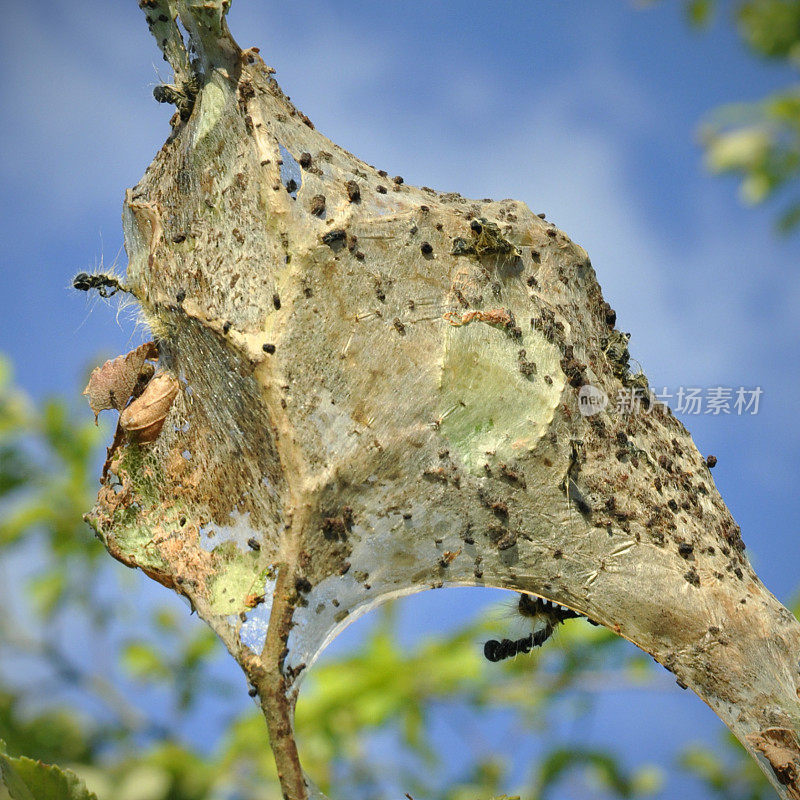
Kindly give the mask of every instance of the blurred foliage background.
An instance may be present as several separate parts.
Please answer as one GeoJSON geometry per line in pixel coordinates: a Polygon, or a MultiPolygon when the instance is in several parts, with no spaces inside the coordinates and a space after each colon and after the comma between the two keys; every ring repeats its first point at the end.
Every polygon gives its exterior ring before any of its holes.
{"type": "MultiPolygon", "coordinates": [[[[732,104],[711,111],[700,127],[700,139],[705,151],[707,167],[714,173],[739,177],[739,194],[743,202],[756,205],[772,198],[781,207],[775,224],[779,232],[794,232],[800,223],[800,86],[795,84],[757,101],[732,104]]],[[[725,0],[686,0],[688,22],[700,30],[715,23],[735,25],[745,47],[756,57],[782,63],[795,69],[800,69],[800,3],[795,0],[747,0],[740,2],[725,0]]],[[[662,0],[647,0],[646,4],[662,0]]]]}
{"type": "MultiPolygon", "coordinates": [[[[242,712],[243,679],[238,685],[219,664],[227,657],[211,632],[164,592],[153,594],[143,577],[108,559],[81,516],[93,504],[100,453],[111,432],[57,398],[36,405],[15,386],[10,364],[0,359],[0,738],[11,756],[25,756],[72,769],[101,800],[277,800],[280,796],[263,720],[255,704],[242,712]],[[209,714],[211,696],[219,736],[202,748],[186,733],[209,714]]],[[[570,713],[578,726],[591,709],[593,694],[620,685],[658,688],[666,674],[608,632],[573,620],[541,651],[496,665],[481,659],[479,643],[503,635],[503,617],[491,614],[407,650],[397,644],[395,613],[386,606],[360,650],[324,661],[311,672],[298,705],[297,726],[305,767],[330,796],[369,800],[390,796],[450,800],[498,797],[509,791],[536,800],[552,796],[566,779],[593,796],[633,798],[657,794],[663,780],[658,768],[635,764],[614,749],[567,749],[547,743],[549,726],[570,713]],[[434,779],[448,754],[428,730],[433,708],[465,708],[479,730],[486,715],[502,709],[513,718],[512,729],[541,740],[541,756],[517,785],[508,785],[511,769],[502,740],[446,785],[434,779]],[[556,700],[566,690],[578,690],[582,701],[566,708],[556,700]],[[374,741],[385,741],[390,766],[374,758],[374,741]]],[[[800,91],[793,85],[766,99],[713,110],[700,127],[709,169],[739,177],[742,200],[756,204],[773,197],[783,204],[776,226],[786,232],[800,225],[800,91]]],[[[800,65],[800,0],[750,0],[736,3],[690,0],[684,4],[691,25],[733,24],[754,56],[800,65]]],[[[728,735],[719,747],[686,746],[674,768],[691,774],[706,787],[708,796],[729,800],[759,800],[773,795],[761,772],[728,735]]],[[[0,800],[11,795],[0,785],[0,800]]]]}

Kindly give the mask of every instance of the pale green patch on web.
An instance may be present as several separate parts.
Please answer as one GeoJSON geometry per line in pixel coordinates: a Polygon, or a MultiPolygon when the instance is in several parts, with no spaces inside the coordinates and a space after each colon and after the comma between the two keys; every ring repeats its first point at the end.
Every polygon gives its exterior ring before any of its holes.
{"type": "Polygon", "coordinates": [[[215,564],[216,570],[215,574],[209,578],[208,585],[209,602],[212,612],[223,615],[237,614],[251,607],[248,603],[248,599],[261,592],[267,575],[265,569],[259,566],[257,553],[242,553],[235,544],[230,542],[217,547],[214,552],[217,559],[215,564]]]}
{"type": "Polygon", "coordinates": [[[199,98],[199,109],[200,115],[194,137],[194,146],[199,145],[219,123],[227,102],[227,94],[213,79],[206,84],[199,98]]]}
{"type": "Polygon", "coordinates": [[[535,330],[524,334],[520,340],[511,340],[504,330],[479,322],[448,329],[441,379],[441,403],[439,414],[443,434],[458,451],[470,471],[478,473],[487,462],[509,460],[532,449],[545,432],[559,403],[565,380],[560,364],[560,351],[535,330]],[[520,350],[525,350],[525,362],[536,364],[536,374],[527,376],[521,371],[520,350]]]}

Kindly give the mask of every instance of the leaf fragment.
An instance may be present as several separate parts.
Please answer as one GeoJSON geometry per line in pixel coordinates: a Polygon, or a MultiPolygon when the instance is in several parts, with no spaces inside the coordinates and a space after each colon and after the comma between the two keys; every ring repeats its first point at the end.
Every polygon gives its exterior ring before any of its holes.
{"type": "Polygon", "coordinates": [[[149,359],[157,359],[158,352],[154,342],[147,342],[126,354],[107,361],[100,367],[94,369],[83,393],[87,398],[96,420],[100,411],[114,409],[121,411],[127,403],[133,392],[145,363],[149,359]]]}
{"type": "Polygon", "coordinates": [[[168,373],[161,373],[152,378],[141,395],[135,400],[120,414],[120,426],[125,430],[137,441],[141,443],[148,443],[154,441],[160,432],[167,414],[179,390],[179,384],[176,378],[168,373]]]}
{"type": "Polygon", "coordinates": [[[84,782],[72,771],[43,763],[26,757],[13,758],[7,755],[5,743],[0,740],[0,774],[12,800],[97,800],[97,796],[88,790],[84,782]]]}

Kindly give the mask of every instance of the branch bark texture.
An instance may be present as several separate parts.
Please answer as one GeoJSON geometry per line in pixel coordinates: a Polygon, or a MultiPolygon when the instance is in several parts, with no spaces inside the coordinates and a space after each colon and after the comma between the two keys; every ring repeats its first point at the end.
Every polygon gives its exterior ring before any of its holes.
{"type": "Polygon", "coordinates": [[[647,383],[628,369],[627,337],[618,331],[586,253],[557,228],[514,200],[478,201],[414,186],[362,162],[324,137],[282,92],[256,51],[239,51],[225,25],[226,2],[141,1],[187,105],[173,119],[173,132],[123,206],[129,285],[139,301],[159,347],[159,371],[173,374],[181,388],[158,438],[150,444],[115,436],[92,522],[112,555],[186,596],[226,643],[260,693],[286,796],[296,800],[317,792],[303,779],[291,730],[293,705],[303,675],[324,646],[349,622],[386,599],[449,585],[497,586],[550,598],[608,627],[652,655],[713,708],[761,765],[782,798],[800,798],[800,625],[758,580],[745,555],[743,540],[687,430],[663,407],[636,414],[579,413],[579,396],[587,383],[609,396],[647,383]],[[192,43],[180,37],[179,18],[192,43]]]}

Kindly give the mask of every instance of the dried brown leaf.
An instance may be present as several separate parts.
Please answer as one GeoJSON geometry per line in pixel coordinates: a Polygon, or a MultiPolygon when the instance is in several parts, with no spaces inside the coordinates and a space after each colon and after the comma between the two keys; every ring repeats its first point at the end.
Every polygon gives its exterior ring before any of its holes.
{"type": "Polygon", "coordinates": [[[168,373],[161,373],[152,378],[141,395],[128,406],[122,413],[120,417],[120,426],[125,430],[137,441],[141,443],[148,443],[154,441],[160,432],[167,414],[179,390],[179,384],[176,378],[168,373]]]}
{"type": "Polygon", "coordinates": [[[153,342],[147,342],[126,354],[107,361],[100,367],[94,369],[83,394],[87,396],[96,421],[100,411],[111,409],[122,410],[130,398],[146,360],[157,358],[157,349],[153,342]]]}

